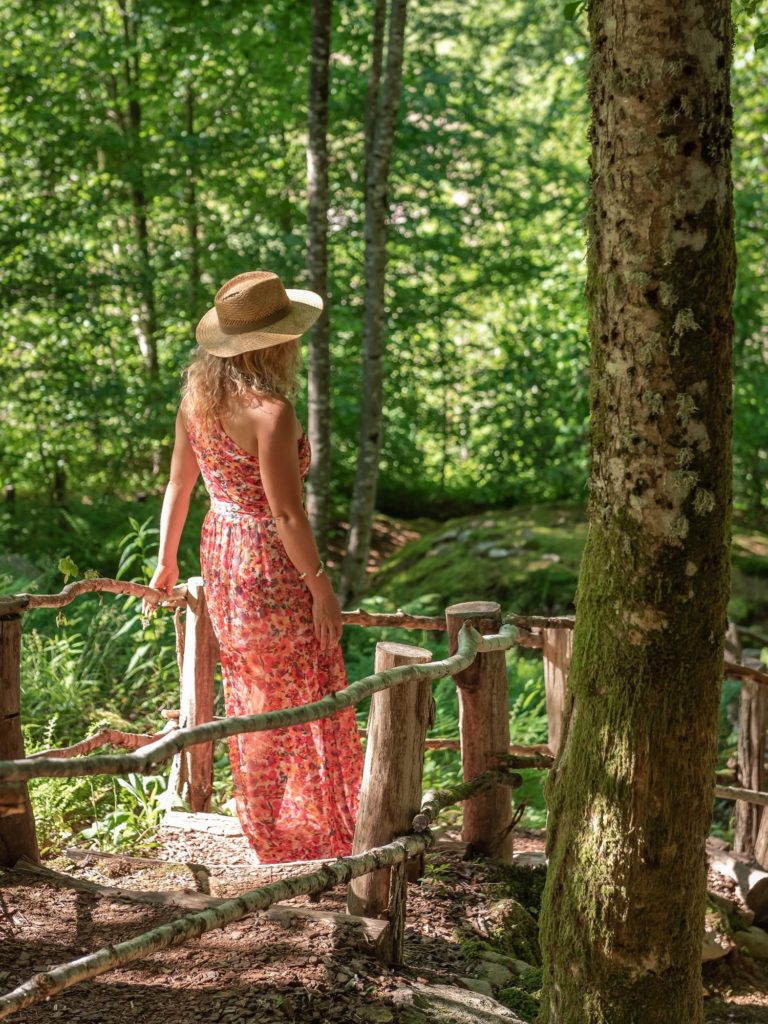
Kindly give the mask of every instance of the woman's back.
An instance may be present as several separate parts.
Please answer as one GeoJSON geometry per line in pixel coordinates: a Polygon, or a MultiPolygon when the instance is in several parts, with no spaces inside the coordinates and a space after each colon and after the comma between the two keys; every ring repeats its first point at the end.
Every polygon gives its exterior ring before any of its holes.
{"type": "MultiPolygon", "coordinates": [[[[221,419],[217,418],[204,420],[188,410],[185,414],[186,433],[195,453],[204,483],[214,505],[231,504],[248,513],[270,517],[271,513],[261,478],[258,456],[239,445],[225,430],[221,419]]],[[[308,471],[311,459],[311,454],[308,436],[303,430],[301,436],[297,441],[300,471],[303,480],[308,471]]]]}

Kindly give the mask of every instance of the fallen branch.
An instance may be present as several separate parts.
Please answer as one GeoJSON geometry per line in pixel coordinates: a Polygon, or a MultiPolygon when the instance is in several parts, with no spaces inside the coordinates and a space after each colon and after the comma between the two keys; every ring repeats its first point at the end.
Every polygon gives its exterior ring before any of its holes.
{"type": "MultiPolygon", "coordinates": [[[[183,917],[45,972],[40,972],[0,999],[0,1020],[82,981],[99,976],[114,967],[126,965],[149,954],[189,940],[239,920],[249,914],[266,909],[275,903],[301,895],[325,891],[369,872],[399,863],[431,847],[434,843],[434,835],[428,829],[419,833],[399,837],[389,843],[349,857],[340,857],[315,871],[266,884],[232,899],[220,901],[217,905],[183,917]]],[[[506,772],[485,773],[453,789],[425,794],[421,814],[435,815],[448,804],[464,799],[492,785],[511,783],[506,772]]]]}
{"type": "Polygon", "coordinates": [[[183,909],[200,909],[210,906],[217,905],[221,902],[219,898],[199,893],[179,891],[172,892],[145,890],[132,890],[108,886],[62,872],[58,872],[37,864],[25,858],[20,858],[14,865],[13,870],[34,875],[54,884],[116,900],[144,904],[168,906],[177,906],[183,909]]]}
{"type": "Polygon", "coordinates": [[[173,730],[161,738],[130,753],[118,755],[99,755],[83,758],[26,758],[0,762],[0,780],[23,781],[40,777],[83,777],[99,774],[145,773],[187,747],[241,734],[294,726],[330,716],[342,708],[355,705],[376,692],[399,684],[416,680],[434,680],[458,673],[470,665],[478,652],[506,650],[515,645],[515,629],[511,626],[503,626],[499,634],[483,636],[466,620],[459,631],[457,652],[450,657],[433,662],[400,666],[365,677],[312,703],[255,715],[232,717],[187,728],[173,730]]]}

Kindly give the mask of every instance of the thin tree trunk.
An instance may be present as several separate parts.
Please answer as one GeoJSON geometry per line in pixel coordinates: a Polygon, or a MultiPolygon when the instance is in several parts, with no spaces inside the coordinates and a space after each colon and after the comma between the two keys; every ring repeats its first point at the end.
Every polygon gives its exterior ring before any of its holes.
{"type": "Polygon", "coordinates": [[[189,82],[186,89],[185,100],[185,121],[187,154],[186,177],[186,217],[189,258],[188,294],[190,325],[190,335],[194,338],[194,331],[201,312],[199,308],[200,296],[200,231],[197,192],[198,165],[196,145],[197,141],[195,126],[195,93],[193,85],[189,82]]]}
{"type": "Polygon", "coordinates": [[[140,89],[140,75],[138,45],[138,15],[130,10],[128,0],[121,0],[119,8],[123,26],[123,34],[126,45],[132,52],[124,58],[123,69],[126,92],[127,116],[124,121],[128,146],[130,173],[130,193],[135,240],[137,249],[138,270],[139,317],[136,327],[137,339],[147,372],[152,379],[157,377],[159,368],[157,346],[157,318],[148,224],[148,206],[143,165],[140,152],[141,142],[142,110],[139,97],[140,89]],[[132,21],[137,22],[132,29],[132,21]]]}
{"type": "Polygon", "coordinates": [[[364,590],[377,486],[382,425],[382,402],[385,343],[384,318],[385,313],[386,227],[388,209],[387,188],[397,115],[400,105],[406,8],[406,0],[391,0],[386,58],[383,79],[382,74],[386,0],[377,0],[374,12],[373,48],[366,103],[365,146],[365,276],[363,342],[363,372],[360,441],[350,516],[350,522],[339,590],[342,607],[364,590]]]}
{"type": "Polygon", "coordinates": [[[587,294],[591,345],[591,433],[590,528],[579,579],[567,722],[559,755],[547,784],[549,865],[540,930],[545,967],[540,1024],[701,1024],[703,1012],[700,970],[706,884],[705,841],[711,819],[729,569],[731,478],[732,296],[735,266],[730,149],[729,69],[732,50],[729,1],[593,0],[590,4],[591,196],[587,294]]]}
{"type": "Polygon", "coordinates": [[[331,422],[330,323],[328,301],[328,206],[329,202],[327,137],[332,0],[312,0],[312,36],[308,112],[307,180],[308,184],[308,251],[309,287],[324,299],[324,310],[309,335],[308,409],[308,431],[312,453],[312,462],[307,482],[307,510],[321,557],[327,557],[331,509],[331,422]]]}

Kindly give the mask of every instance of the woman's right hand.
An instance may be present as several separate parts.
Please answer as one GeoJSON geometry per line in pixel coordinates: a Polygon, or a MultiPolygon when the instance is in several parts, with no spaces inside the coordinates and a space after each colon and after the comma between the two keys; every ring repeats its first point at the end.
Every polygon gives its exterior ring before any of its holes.
{"type": "MultiPolygon", "coordinates": [[[[159,563],[149,583],[150,588],[164,591],[170,597],[179,577],[179,572],[177,564],[173,563],[164,564],[159,563]]],[[[154,609],[155,605],[143,598],[142,605],[142,614],[146,616],[154,609]]]]}
{"type": "Polygon", "coordinates": [[[328,587],[327,591],[313,595],[313,619],[315,634],[320,643],[321,650],[331,650],[340,640],[342,633],[342,615],[339,601],[332,589],[328,587]]]}

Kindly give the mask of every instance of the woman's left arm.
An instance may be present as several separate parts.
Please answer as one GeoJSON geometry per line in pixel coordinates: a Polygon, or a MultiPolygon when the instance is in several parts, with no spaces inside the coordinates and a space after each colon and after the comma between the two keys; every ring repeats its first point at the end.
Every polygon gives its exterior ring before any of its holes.
{"type": "Polygon", "coordinates": [[[169,596],[178,579],[178,546],[189,509],[191,494],[200,472],[196,457],[188,438],[182,413],[180,407],[176,418],[174,447],[171,461],[169,481],[165,491],[161,515],[158,563],[149,586],[165,591],[169,596]]]}

